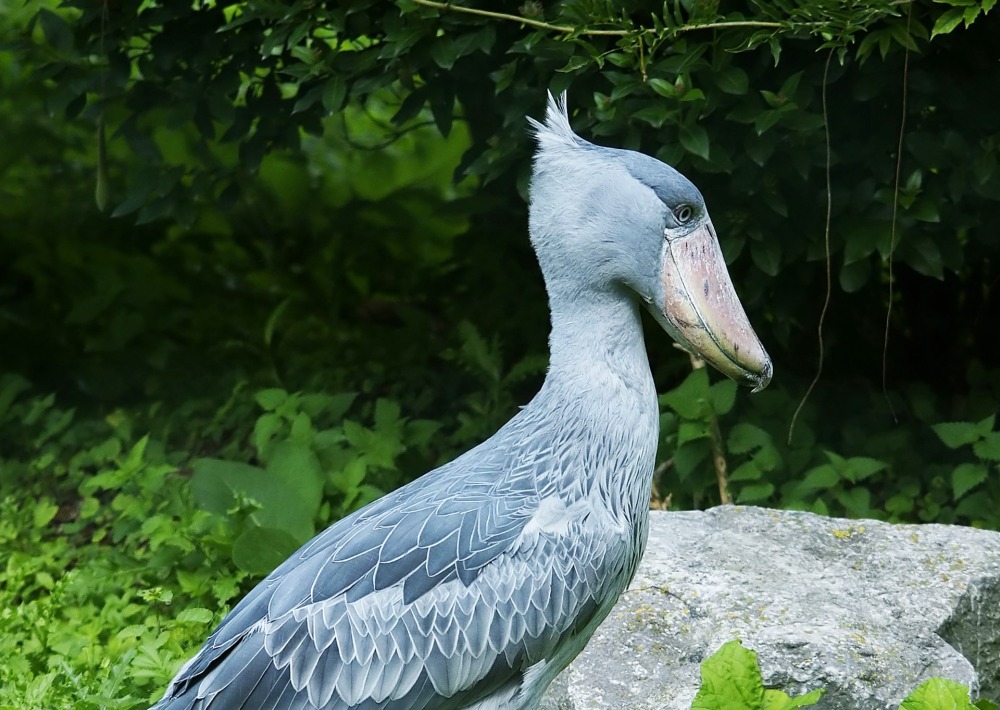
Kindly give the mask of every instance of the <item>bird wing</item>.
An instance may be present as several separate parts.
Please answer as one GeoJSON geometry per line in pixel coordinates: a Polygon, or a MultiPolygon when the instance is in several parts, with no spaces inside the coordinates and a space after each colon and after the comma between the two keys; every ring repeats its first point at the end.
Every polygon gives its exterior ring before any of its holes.
{"type": "Polygon", "coordinates": [[[608,557],[601,541],[578,529],[573,534],[523,533],[539,508],[533,457],[520,458],[525,470],[512,471],[509,456],[474,456],[475,450],[324,530],[272,573],[235,607],[170,686],[160,708],[324,708],[328,710],[461,707],[515,682],[526,665],[548,656],[562,636],[597,613],[608,557]]]}

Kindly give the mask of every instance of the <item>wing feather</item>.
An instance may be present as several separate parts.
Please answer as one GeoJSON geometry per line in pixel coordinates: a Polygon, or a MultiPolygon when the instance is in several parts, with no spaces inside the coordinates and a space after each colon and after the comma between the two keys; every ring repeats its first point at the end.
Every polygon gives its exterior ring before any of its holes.
{"type": "Polygon", "coordinates": [[[486,459],[475,450],[323,531],[264,580],[226,617],[200,652],[174,680],[163,702],[163,708],[201,707],[212,701],[214,707],[290,710],[311,705],[324,710],[454,710],[516,687],[525,670],[551,654],[563,634],[584,628],[618,592],[608,586],[620,582],[601,572],[608,567],[607,532],[590,528],[527,534],[524,530],[540,506],[532,470],[512,470],[510,458],[486,459]],[[583,567],[576,557],[585,553],[583,567]]]}

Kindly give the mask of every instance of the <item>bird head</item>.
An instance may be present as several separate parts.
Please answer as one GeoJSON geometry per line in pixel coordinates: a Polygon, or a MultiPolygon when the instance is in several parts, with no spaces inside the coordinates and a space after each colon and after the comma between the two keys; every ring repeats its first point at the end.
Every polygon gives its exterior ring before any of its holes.
{"type": "Polygon", "coordinates": [[[626,289],[636,296],[677,343],[736,381],[760,390],[771,381],[772,363],[751,326],[730,279],[709,213],[699,190],[677,170],[649,156],[632,151],[596,146],[578,137],[570,127],[564,94],[558,101],[550,94],[544,123],[530,119],[538,141],[530,193],[530,221],[532,240],[550,291],[556,283],[568,291],[563,298],[573,298],[573,288],[626,289]]]}

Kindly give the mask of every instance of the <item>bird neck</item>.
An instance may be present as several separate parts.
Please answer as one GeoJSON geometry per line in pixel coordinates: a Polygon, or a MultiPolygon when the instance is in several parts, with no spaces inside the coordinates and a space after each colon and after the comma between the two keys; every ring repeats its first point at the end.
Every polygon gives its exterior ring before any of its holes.
{"type": "MultiPolygon", "coordinates": [[[[658,403],[644,344],[639,306],[626,292],[577,292],[571,298],[550,289],[552,319],[550,367],[543,387],[523,413],[527,421],[546,430],[549,439],[555,444],[551,454],[561,462],[549,470],[559,474],[544,482],[539,481],[539,490],[557,491],[564,500],[587,499],[624,524],[642,530],[648,506],[659,427],[658,403]]],[[[637,533],[638,550],[644,534],[637,533]]]]}
{"type": "Polygon", "coordinates": [[[648,395],[653,393],[653,385],[644,342],[640,312],[635,299],[623,291],[595,290],[583,289],[569,293],[549,289],[552,327],[549,339],[550,349],[550,364],[546,384],[568,385],[582,395],[604,389],[618,390],[623,389],[648,395]]]}

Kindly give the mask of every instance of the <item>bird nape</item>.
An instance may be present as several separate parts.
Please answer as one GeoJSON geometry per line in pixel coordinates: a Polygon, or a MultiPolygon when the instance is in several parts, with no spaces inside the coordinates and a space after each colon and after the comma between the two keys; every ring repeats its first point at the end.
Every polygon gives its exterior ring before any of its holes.
{"type": "Polygon", "coordinates": [[[646,543],[649,499],[658,435],[658,404],[643,341],[640,313],[645,307],[677,342],[731,377],[758,390],[768,384],[773,369],[733,289],[702,195],[690,181],[665,163],[635,152],[596,146],[581,139],[571,130],[565,100],[550,97],[544,122],[531,121],[538,143],[530,192],[530,236],[543,273],[551,309],[550,366],[539,393],[490,439],[450,462],[330,526],[296,552],[239,602],[170,684],[156,709],[521,710],[536,707],[550,682],[579,653],[632,579],[646,543]]]}

